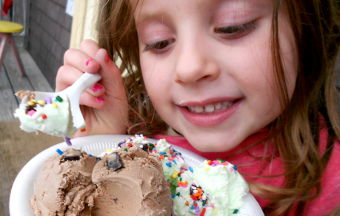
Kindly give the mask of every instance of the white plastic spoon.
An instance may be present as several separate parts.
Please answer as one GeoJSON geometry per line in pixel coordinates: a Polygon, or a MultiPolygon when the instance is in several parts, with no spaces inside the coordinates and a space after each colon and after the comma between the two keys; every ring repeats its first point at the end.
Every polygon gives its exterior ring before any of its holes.
{"type": "MultiPolygon", "coordinates": [[[[85,121],[83,116],[81,112],[79,102],[81,93],[87,88],[94,84],[101,79],[101,76],[97,74],[93,74],[85,72],[79,79],[67,88],[59,92],[44,92],[34,91],[30,93],[34,96],[36,101],[40,100],[44,100],[47,98],[54,98],[58,96],[61,96],[68,99],[72,118],[73,127],[77,129],[85,128],[85,121]]],[[[27,103],[30,99],[27,94],[22,100],[20,106],[18,110],[27,107],[27,103]]],[[[30,130],[29,127],[27,131],[27,127],[23,126],[23,122],[20,116],[19,111],[16,111],[15,116],[19,118],[21,122],[21,128],[26,131],[30,132],[34,131],[34,129],[30,130]]],[[[49,133],[49,134],[57,136],[71,136],[70,131],[66,130],[65,132],[59,133],[49,133]]],[[[43,132],[48,133],[40,128],[44,128],[41,121],[38,130],[43,132]]],[[[24,111],[21,110],[21,116],[24,111]]]]}

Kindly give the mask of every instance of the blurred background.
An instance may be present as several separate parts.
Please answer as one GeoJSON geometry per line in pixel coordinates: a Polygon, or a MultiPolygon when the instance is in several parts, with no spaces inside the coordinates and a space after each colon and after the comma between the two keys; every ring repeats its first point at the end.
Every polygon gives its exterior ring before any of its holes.
{"type": "Polygon", "coordinates": [[[12,184],[17,174],[24,165],[29,160],[38,153],[52,145],[62,142],[62,139],[42,134],[29,134],[22,131],[19,128],[18,122],[14,119],[13,112],[19,103],[18,99],[14,96],[15,92],[21,90],[44,91],[54,91],[55,85],[55,77],[58,69],[63,63],[63,55],[66,50],[71,47],[78,48],[80,42],[85,38],[95,39],[95,21],[97,14],[97,0],[0,0],[0,41],[2,57],[0,67],[0,167],[0,216],[9,216],[9,197],[12,184]],[[17,50],[19,61],[15,58],[17,50]],[[20,65],[22,65],[22,71],[20,65]]]}

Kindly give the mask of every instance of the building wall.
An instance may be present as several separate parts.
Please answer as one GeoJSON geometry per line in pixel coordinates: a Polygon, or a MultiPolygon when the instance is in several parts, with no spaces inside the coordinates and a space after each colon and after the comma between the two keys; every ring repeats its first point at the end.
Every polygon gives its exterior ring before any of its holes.
{"type": "Polygon", "coordinates": [[[55,86],[55,77],[59,67],[63,64],[63,54],[69,46],[71,26],[72,24],[72,17],[66,14],[65,11],[67,0],[31,0],[28,6],[28,20],[29,26],[25,41],[27,41],[26,48],[41,70],[52,87],[53,89],[55,86]]]}

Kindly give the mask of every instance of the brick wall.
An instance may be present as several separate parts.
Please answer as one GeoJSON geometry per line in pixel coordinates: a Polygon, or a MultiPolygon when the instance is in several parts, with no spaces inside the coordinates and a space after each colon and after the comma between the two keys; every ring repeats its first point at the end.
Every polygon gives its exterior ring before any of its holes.
{"type": "Polygon", "coordinates": [[[65,13],[65,9],[67,0],[32,0],[29,5],[29,16],[28,21],[29,25],[29,29],[26,35],[27,49],[52,87],[53,89],[55,86],[55,77],[58,69],[63,63],[63,54],[69,46],[71,25],[72,25],[72,17],[65,13]]]}

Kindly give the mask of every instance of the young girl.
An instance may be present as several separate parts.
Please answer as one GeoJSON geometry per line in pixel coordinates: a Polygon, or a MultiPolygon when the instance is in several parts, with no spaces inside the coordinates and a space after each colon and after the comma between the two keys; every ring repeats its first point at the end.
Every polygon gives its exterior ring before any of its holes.
{"type": "Polygon", "coordinates": [[[331,0],[190,0],[103,0],[99,18],[99,44],[88,40],[83,42],[79,50],[71,49],[65,53],[65,64],[58,70],[56,90],[60,91],[73,83],[83,72],[100,73],[102,80],[84,93],[81,98],[82,110],[87,122],[86,132],[79,132],[77,136],[96,134],[130,134],[141,133],[157,138],[165,137],[169,142],[188,149],[209,159],[221,158],[238,165],[240,171],[249,182],[251,190],[263,208],[266,215],[318,215],[337,214],[337,207],[340,203],[340,174],[337,170],[340,165],[340,145],[339,141],[340,133],[339,107],[336,106],[337,96],[334,67],[339,45],[339,28],[331,0]],[[122,60],[119,69],[111,59],[122,60]]]}

